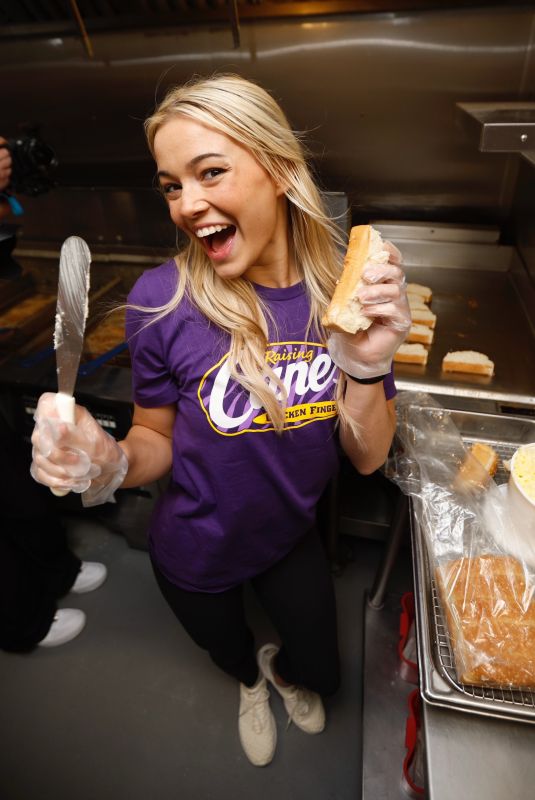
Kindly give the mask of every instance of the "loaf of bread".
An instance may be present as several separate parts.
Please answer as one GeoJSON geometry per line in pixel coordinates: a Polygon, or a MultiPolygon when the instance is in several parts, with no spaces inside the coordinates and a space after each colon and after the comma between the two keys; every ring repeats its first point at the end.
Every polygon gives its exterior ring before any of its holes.
{"type": "Polygon", "coordinates": [[[411,343],[420,343],[429,345],[432,344],[434,337],[434,330],[427,326],[413,323],[410,328],[409,332],[407,336],[406,342],[411,343]]]}
{"type": "Polygon", "coordinates": [[[444,563],[436,571],[436,579],[445,613],[454,656],[458,681],[464,684],[531,688],[535,687],[535,605],[532,601],[533,589],[520,562],[508,556],[483,555],[470,558],[462,558],[444,563]]]}
{"type": "Polygon", "coordinates": [[[447,353],[442,362],[442,370],[445,372],[456,372],[476,374],[490,376],[494,375],[494,363],[485,354],[475,351],[467,350],[465,351],[454,351],[447,353]]]}
{"type": "Polygon", "coordinates": [[[357,296],[358,291],[362,284],[362,273],[368,265],[386,263],[389,258],[389,252],[385,248],[379,232],[369,225],[362,225],[351,228],[347,252],[344,260],[342,273],[330,303],[322,320],[324,326],[332,330],[353,333],[370,328],[373,320],[362,313],[362,306],[357,296]]]}
{"type": "Polygon", "coordinates": [[[428,352],[422,344],[404,344],[406,343],[400,345],[393,358],[394,362],[403,363],[407,363],[423,365],[427,364],[428,352]]]}
{"type": "Polygon", "coordinates": [[[455,482],[456,488],[462,490],[466,489],[473,490],[484,489],[496,472],[498,464],[498,455],[494,448],[487,444],[483,443],[475,443],[468,451],[465,458],[460,467],[455,482]]]}
{"type": "Polygon", "coordinates": [[[432,298],[432,292],[431,288],[417,283],[408,283],[406,288],[408,295],[416,295],[422,298],[424,302],[429,303],[432,298]]]}

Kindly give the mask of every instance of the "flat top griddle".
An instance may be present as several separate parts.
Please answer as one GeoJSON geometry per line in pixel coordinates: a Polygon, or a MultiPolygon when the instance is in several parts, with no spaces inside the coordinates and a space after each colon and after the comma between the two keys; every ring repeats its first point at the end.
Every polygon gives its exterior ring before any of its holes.
{"type": "Polygon", "coordinates": [[[437,316],[434,341],[430,346],[427,366],[395,363],[396,383],[399,389],[426,392],[437,395],[456,396],[515,403],[535,410],[535,328],[530,316],[535,318],[535,288],[527,279],[527,273],[514,248],[498,244],[499,231],[404,223],[373,223],[384,237],[394,242],[402,252],[407,281],[428,286],[434,291],[430,307],[437,316]],[[474,350],[485,354],[496,364],[493,377],[443,372],[441,366],[447,351],[474,350]]]}
{"type": "Polygon", "coordinates": [[[396,376],[402,380],[406,379],[416,384],[431,383],[439,387],[441,395],[461,388],[478,396],[507,400],[521,398],[527,403],[535,405],[535,345],[529,324],[508,271],[471,270],[442,267],[408,267],[407,280],[429,286],[433,289],[432,310],[437,316],[434,341],[429,350],[427,366],[395,364],[396,376]],[[443,356],[451,350],[475,350],[486,354],[495,364],[495,373],[492,377],[442,372],[441,365],[443,356]]]}

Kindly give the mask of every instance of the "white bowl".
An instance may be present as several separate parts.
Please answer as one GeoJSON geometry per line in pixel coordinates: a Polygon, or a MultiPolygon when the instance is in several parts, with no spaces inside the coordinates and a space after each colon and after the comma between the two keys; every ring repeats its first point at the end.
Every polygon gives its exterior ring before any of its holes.
{"type": "Polygon", "coordinates": [[[512,521],[512,512],[510,499],[512,494],[507,483],[500,486],[492,486],[485,496],[482,509],[482,518],[485,528],[501,551],[519,560],[535,571],[535,535],[531,536],[527,535],[525,525],[520,527],[512,521]]]}
{"type": "MultiPolygon", "coordinates": [[[[521,453],[523,455],[527,453],[532,457],[535,465],[535,443],[521,446],[515,453],[511,461],[511,471],[508,486],[508,504],[512,520],[518,532],[527,538],[533,537],[535,543],[535,491],[531,497],[518,480],[518,462],[521,453]]],[[[533,477],[535,483],[535,467],[533,477]]]]}
{"type": "Polygon", "coordinates": [[[516,451],[511,461],[511,471],[509,482],[500,486],[491,486],[485,496],[482,509],[485,527],[501,550],[525,563],[531,568],[535,570],[535,502],[518,483],[517,474],[517,454],[527,448],[535,450],[535,443],[523,446],[516,451]]]}

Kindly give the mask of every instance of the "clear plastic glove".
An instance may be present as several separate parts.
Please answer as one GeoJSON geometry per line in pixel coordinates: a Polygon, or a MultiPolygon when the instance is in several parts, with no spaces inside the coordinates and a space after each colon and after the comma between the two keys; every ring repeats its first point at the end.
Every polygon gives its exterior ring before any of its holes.
{"type": "Polygon", "coordinates": [[[394,354],[407,335],[411,324],[411,316],[406,291],[406,282],[404,273],[400,266],[402,257],[398,249],[389,242],[383,243],[390,254],[388,262],[368,268],[362,275],[362,285],[358,293],[358,297],[363,307],[363,313],[372,319],[373,323],[367,330],[352,334],[337,332],[330,333],[327,344],[329,353],[335,364],[347,374],[360,379],[368,379],[389,374],[394,354]]]}
{"type": "Polygon", "coordinates": [[[56,405],[56,394],[46,393],[40,397],[34,417],[35,425],[32,435],[33,459],[30,471],[34,480],[51,488],[66,489],[82,495],[83,506],[89,507],[114,500],[114,492],[122,483],[128,470],[128,461],[124,452],[113,437],[106,433],[99,424],[84,407],[76,406],[76,424],[64,423],[59,417],[56,405]]]}

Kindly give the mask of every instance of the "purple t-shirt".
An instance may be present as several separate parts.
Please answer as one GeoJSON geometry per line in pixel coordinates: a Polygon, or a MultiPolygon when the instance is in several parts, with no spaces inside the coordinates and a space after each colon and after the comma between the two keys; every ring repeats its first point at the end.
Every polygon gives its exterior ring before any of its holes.
{"type": "MultiPolygon", "coordinates": [[[[175,403],[177,412],[173,433],[172,479],[155,507],[149,531],[150,553],[167,579],[185,590],[214,592],[223,591],[265,570],[286,555],[315,522],[315,506],[337,467],[335,387],[338,371],[319,337],[304,338],[310,309],[303,284],[281,289],[254,286],[272,312],[278,328],[271,330],[266,358],[288,390],[285,430],[277,435],[258,400],[232,378],[228,369],[229,335],[207,320],[185,296],[176,311],[140,330],[150,317],[130,309],[127,314],[127,334],[132,358],[134,399],[139,406],[151,408],[175,403]]],[[[157,307],[167,303],[177,288],[177,270],[174,259],[140,276],[129,297],[129,304],[157,307]]],[[[384,381],[387,399],[396,393],[391,375],[384,381]]]]}

